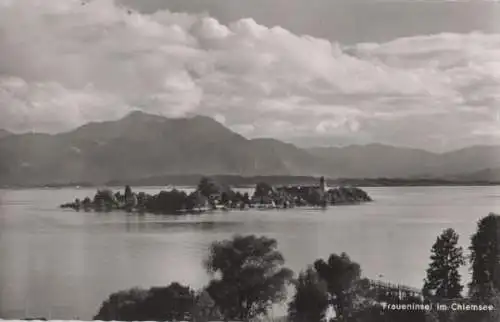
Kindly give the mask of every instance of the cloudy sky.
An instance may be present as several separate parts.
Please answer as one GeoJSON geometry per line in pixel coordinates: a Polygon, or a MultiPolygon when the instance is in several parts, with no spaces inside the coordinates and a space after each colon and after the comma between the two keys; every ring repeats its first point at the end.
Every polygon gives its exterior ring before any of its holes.
{"type": "Polygon", "coordinates": [[[332,145],[377,142],[441,151],[474,144],[495,144],[500,137],[500,5],[493,2],[418,2],[407,0],[399,2],[384,2],[372,0],[241,0],[0,0],[0,127],[16,132],[36,131],[53,133],[68,130],[90,121],[117,119],[133,109],[177,118],[199,114],[211,116],[232,129],[248,137],[272,137],[303,145],[332,145]]]}

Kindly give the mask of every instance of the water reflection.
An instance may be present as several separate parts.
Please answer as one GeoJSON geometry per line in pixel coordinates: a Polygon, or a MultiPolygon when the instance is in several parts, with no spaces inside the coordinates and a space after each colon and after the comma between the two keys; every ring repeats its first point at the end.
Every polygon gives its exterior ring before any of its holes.
{"type": "Polygon", "coordinates": [[[139,216],[130,215],[129,219],[124,222],[112,222],[103,224],[103,229],[110,229],[104,226],[114,226],[118,229],[124,225],[127,232],[143,232],[143,233],[160,231],[167,233],[178,231],[194,230],[207,231],[213,230],[228,231],[241,224],[240,222],[227,222],[205,221],[192,221],[192,219],[187,221],[175,220],[177,221],[163,221],[149,220],[143,217],[139,216]]]}

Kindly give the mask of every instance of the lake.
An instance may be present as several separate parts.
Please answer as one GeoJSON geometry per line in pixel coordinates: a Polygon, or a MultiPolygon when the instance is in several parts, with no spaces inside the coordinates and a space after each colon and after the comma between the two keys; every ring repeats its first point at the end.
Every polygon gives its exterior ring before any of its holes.
{"type": "MultiPolygon", "coordinates": [[[[146,287],[165,285],[177,281],[199,288],[209,280],[202,266],[202,261],[211,242],[240,234],[266,235],[277,239],[279,248],[285,256],[287,266],[298,272],[319,258],[325,258],[332,253],[347,252],[352,259],[361,265],[364,276],[421,288],[429,260],[430,249],[438,234],[445,228],[454,228],[461,236],[461,244],[468,248],[470,235],[475,231],[477,220],[491,212],[500,212],[500,187],[383,187],[366,189],[375,202],[358,205],[330,207],[326,210],[305,210],[297,209],[260,211],[256,210],[226,212],[188,216],[161,216],[118,213],[89,213],[58,209],[59,204],[94,194],[94,189],[50,189],[0,190],[0,317],[11,319],[29,316],[42,316],[54,319],[91,319],[97,312],[101,303],[112,292],[137,286],[146,287]]],[[[135,188],[134,191],[157,191],[157,188],[135,188]]],[[[463,275],[468,281],[468,270],[463,268],[463,275]]]]}

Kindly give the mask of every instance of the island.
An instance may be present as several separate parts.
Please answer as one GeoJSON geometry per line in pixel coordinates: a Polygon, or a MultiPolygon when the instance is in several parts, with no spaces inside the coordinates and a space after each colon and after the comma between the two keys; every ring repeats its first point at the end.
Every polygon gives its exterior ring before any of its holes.
{"type": "Polygon", "coordinates": [[[332,205],[338,205],[355,204],[372,201],[371,197],[363,190],[357,187],[348,186],[328,187],[325,178],[321,177],[318,185],[300,185],[274,186],[262,181],[256,185],[252,197],[247,193],[236,192],[228,186],[219,184],[209,177],[203,177],[193,192],[189,193],[174,188],[170,190],[161,191],[157,194],[148,194],[144,192],[135,193],[130,186],[126,186],[123,192],[114,192],[110,189],[101,189],[97,191],[93,198],[87,197],[82,200],[78,199],[60,206],[62,208],[68,208],[76,210],[93,211],[108,211],[121,210],[129,212],[164,214],[199,213],[214,210],[226,210],[237,209],[242,210],[251,208],[264,209],[286,209],[298,207],[306,207],[325,208],[332,205]]]}

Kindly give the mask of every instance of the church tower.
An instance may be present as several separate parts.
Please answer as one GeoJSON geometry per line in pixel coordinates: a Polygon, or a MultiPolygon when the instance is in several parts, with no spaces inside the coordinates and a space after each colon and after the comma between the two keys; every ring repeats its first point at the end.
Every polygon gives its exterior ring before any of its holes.
{"type": "Polygon", "coordinates": [[[320,190],[323,195],[326,191],[326,185],[325,178],[322,176],[320,179],[320,190]]]}
{"type": "Polygon", "coordinates": [[[328,202],[328,198],[326,190],[326,185],[325,178],[322,176],[320,179],[319,193],[320,193],[321,203],[323,206],[325,208],[328,202]]]}

